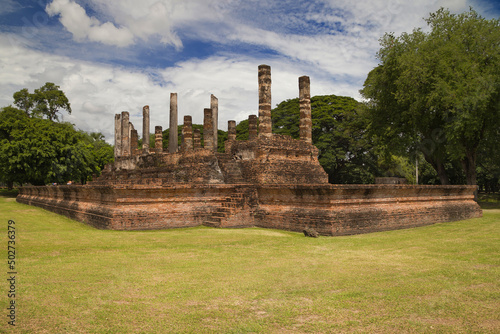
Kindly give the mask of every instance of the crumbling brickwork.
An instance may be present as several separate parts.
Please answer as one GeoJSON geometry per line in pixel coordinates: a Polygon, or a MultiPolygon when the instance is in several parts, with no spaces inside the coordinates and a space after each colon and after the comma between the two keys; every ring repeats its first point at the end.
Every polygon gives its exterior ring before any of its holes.
{"type": "MultiPolygon", "coordinates": [[[[363,185],[331,185],[325,172],[318,162],[318,150],[311,142],[311,118],[309,84],[309,77],[299,77],[300,117],[300,141],[287,136],[272,134],[270,121],[271,91],[270,67],[262,64],[259,68],[259,127],[255,115],[249,116],[249,140],[236,141],[235,122],[229,121],[225,153],[217,153],[217,115],[218,101],[211,95],[211,108],[204,109],[204,144],[202,148],[199,129],[193,132],[191,115],[184,116],[182,149],[177,151],[177,142],[164,152],[161,126],[155,126],[155,150],[149,149],[149,106],[143,107],[143,148],[137,148],[138,134],[129,120],[129,113],[125,112],[115,115],[115,162],[105,168],[101,176],[87,185],[74,186],[22,187],[16,201],[41,207],[103,229],[132,230],[174,228],[204,225],[216,227],[244,227],[255,226],[300,231],[310,227],[323,235],[344,235],[413,227],[440,222],[480,217],[482,213],[474,199],[475,186],[424,186],[402,185],[400,181],[389,184],[363,185]]],[[[174,92],[171,96],[170,134],[174,133],[177,140],[177,96],[174,92]]],[[[388,179],[380,179],[379,183],[389,183],[388,179]]]]}
{"type": "Polygon", "coordinates": [[[198,226],[202,224],[215,227],[248,227],[253,226],[282,229],[300,232],[308,226],[323,235],[346,235],[414,227],[481,216],[481,210],[473,200],[473,186],[453,186],[359,185],[321,185],[311,186],[301,185],[285,187],[274,185],[264,186],[240,184],[183,184],[159,181],[155,184],[135,184],[121,183],[117,180],[108,185],[41,187],[23,187],[17,200],[22,203],[38,206],[86,223],[101,229],[134,230],[198,226]]]}

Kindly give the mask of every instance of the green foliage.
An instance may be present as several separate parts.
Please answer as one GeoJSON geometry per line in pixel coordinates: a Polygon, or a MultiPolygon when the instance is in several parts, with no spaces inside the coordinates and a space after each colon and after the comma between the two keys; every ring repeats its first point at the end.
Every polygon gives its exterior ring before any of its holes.
{"type": "Polygon", "coordinates": [[[485,144],[484,138],[486,133],[500,126],[500,50],[498,42],[500,38],[500,21],[496,19],[488,20],[481,17],[473,10],[457,15],[451,14],[448,10],[440,9],[426,20],[431,30],[428,34],[417,28],[411,34],[403,33],[399,38],[387,33],[381,40],[381,48],[378,54],[380,65],[370,72],[361,91],[365,98],[369,99],[368,105],[370,110],[370,129],[387,148],[394,152],[407,155],[418,150],[436,170],[442,183],[448,183],[449,178],[444,164],[457,161],[462,165],[468,184],[475,184],[475,169],[477,152],[480,146],[485,144]]]}
{"type": "Polygon", "coordinates": [[[98,174],[105,164],[112,160],[113,154],[112,146],[104,142],[102,134],[88,134],[75,130],[73,124],[53,122],[46,119],[30,118],[21,110],[11,107],[5,107],[0,113],[0,179],[10,185],[14,182],[23,183],[30,183],[34,185],[43,185],[49,183],[65,183],[70,180],[84,183],[91,178],[93,174],[98,174]]]}
{"type": "MultiPolygon", "coordinates": [[[[313,143],[319,150],[319,159],[320,163],[328,174],[330,183],[372,183],[375,177],[379,173],[377,169],[377,159],[372,141],[366,134],[366,123],[361,104],[352,98],[332,95],[326,96],[315,96],[311,98],[312,128],[312,137],[313,143]]],[[[293,138],[299,138],[299,99],[295,98],[281,103],[272,111],[273,133],[289,135],[293,138]]]]}
{"type": "Polygon", "coordinates": [[[114,150],[113,146],[105,142],[105,138],[103,134],[99,132],[94,132],[90,133],[90,134],[80,130],[79,132],[82,137],[85,144],[90,148],[93,162],[95,163],[94,171],[98,176],[106,164],[113,162],[114,158],[114,150]]]}
{"type": "Polygon", "coordinates": [[[65,109],[71,115],[71,107],[69,101],[64,92],[59,89],[60,87],[53,83],[47,82],[45,85],[35,90],[33,94],[29,93],[28,89],[25,88],[13,94],[14,102],[15,105],[26,113],[29,117],[47,117],[50,121],[58,120],[59,109],[65,109]]]}
{"type": "Polygon", "coordinates": [[[249,123],[248,119],[242,121],[236,125],[236,140],[248,140],[249,136],[249,123]]]}
{"type": "Polygon", "coordinates": [[[30,115],[35,103],[33,94],[30,94],[27,88],[25,88],[13,94],[14,102],[14,103],[17,107],[25,112],[27,116],[31,116],[30,115]]]}
{"type": "Polygon", "coordinates": [[[16,142],[17,139],[23,136],[30,120],[27,115],[20,110],[10,106],[2,109],[0,113],[0,181],[7,183],[10,189],[14,182],[23,182],[26,177],[24,169],[22,165],[22,160],[21,156],[24,150],[23,146],[16,142]]]}

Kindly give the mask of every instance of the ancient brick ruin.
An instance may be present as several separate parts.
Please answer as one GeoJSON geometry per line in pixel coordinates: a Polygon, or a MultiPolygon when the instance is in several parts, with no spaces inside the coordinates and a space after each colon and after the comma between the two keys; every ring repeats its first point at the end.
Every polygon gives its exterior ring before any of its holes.
{"type": "Polygon", "coordinates": [[[441,222],[465,219],[481,216],[481,210],[473,198],[474,186],[422,186],[395,184],[357,185],[331,185],[317,158],[318,150],[312,143],[312,129],[309,76],[299,77],[300,125],[300,140],[273,134],[271,120],[271,67],[261,64],[258,73],[259,105],[258,115],[249,115],[249,140],[236,140],[236,121],[228,120],[228,136],[224,153],[217,152],[218,102],[216,96],[210,95],[210,108],[204,109],[203,136],[203,148],[200,131],[193,131],[191,116],[184,116],[182,131],[182,143],[177,143],[178,127],[177,93],[170,94],[169,150],[163,150],[162,126],[155,126],[155,148],[149,147],[150,110],[148,106],[143,107],[143,146],[138,149],[138,135],[126,112],[115,115],[115,162],[107,166],[100,177],[85,186],[23,187],[17,199],[21,203],[39,206],[100,228],[121,230],[158,229],[204,225],[215,227],[248,227],[253,226],[300,231],[310,227],[323,235],[344,235],[412,227],[441,222]]]}

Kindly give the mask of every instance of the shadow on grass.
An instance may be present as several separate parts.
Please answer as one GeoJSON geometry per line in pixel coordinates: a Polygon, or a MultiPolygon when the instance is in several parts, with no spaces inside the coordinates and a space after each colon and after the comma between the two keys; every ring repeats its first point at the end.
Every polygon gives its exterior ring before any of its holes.
{"type": "Polygon", "coordinates": [[[0,188],[0,197],[10,198],[14,198],[18,196],[19,191],[16,187],[16,189],[9,190],[5,188],[0,188]]]}
{"type": "Polygon", "coordinates": [[[490,194],[480,193],[478,196],[479,200],[478,203],[482,209],[500,209],[500,194],[490,194]]]}

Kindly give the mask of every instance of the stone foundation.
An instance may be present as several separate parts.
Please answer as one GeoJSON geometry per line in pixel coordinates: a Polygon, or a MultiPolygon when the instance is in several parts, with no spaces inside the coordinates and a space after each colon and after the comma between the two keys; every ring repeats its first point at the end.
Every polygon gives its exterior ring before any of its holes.
{"type": "Polygon", "coordinates": [[[300,232],[307,227],[313,228],[323,235],[337,236],[415,227],[436,223],[481,217],[482,211],[473,200],[474,187],[470,186],[347,185],[276,185],[262,186],[247,184],[190,185],[186,184],[168,185],[116,185],[110,186],[87,185],[72,186],[22,187],[17,202],[38,206],[43,208],[102,229],[129,230],[164,229],[204,225],[216,227],[258,227],[282,229],[300,232]]]}

